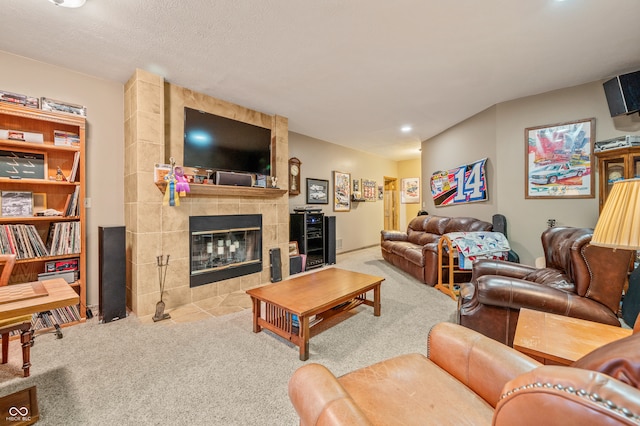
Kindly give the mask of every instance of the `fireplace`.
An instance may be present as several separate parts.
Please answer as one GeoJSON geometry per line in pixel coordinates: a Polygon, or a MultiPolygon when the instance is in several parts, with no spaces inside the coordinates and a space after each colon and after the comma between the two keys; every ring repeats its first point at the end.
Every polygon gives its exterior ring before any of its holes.
{"type": "Polygon", "coordinates": [[[198,286],[262,271],[262,215],[252,215],[198,216],[189,217],[190,241],[190,287],[198,286]]]}

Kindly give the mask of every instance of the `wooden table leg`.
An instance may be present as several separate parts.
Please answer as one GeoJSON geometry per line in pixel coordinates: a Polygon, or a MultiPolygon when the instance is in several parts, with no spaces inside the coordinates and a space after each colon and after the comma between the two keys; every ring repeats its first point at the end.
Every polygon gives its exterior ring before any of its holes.
{"type": "Polygon", "coordinates": [[[261,302],[258,298],[251,297],[252,301],[253,311],[253,332],[256,333],[261,332],[262,328],[258,323],[258,319],[260,318],[261,314],[261,302]]]}
{"type": "Polygon", "coordinates": [[[310,335],[309,328],[309,319],[308,315],[303,317],[299,317],[299,323],[300,337],[301,339],[299,348],[300,360],[304,361],[308,360],[309,356],[309,339],[310,335]]]}
{"type": "Polygon", "coordinates": [[[380,298],[380,287],[381,283],[379,283],[373,288],[374,294],[374,316],[380,316],[381,307],[380,298]]]}
{"type": "Polygon", "coordinates": [[[26,327],[26,328],[21,330],[21,341],[22,347],[23,365],[24,377],[29,377],[30,373],[30,365],[31,367],[30,359],[30,352],[32,332],[30,322],[26,327]]]}

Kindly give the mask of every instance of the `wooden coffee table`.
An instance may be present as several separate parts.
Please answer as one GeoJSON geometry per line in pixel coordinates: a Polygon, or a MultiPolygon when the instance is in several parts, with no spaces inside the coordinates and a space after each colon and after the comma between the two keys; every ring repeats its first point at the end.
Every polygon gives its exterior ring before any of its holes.
{"type": "Polygon", "coordinates": [[[588,353],[608,343],[632,335],[632,330],[585,320],[538,311],[523,308],[520,311],[513,343],[514,348],[545,364],[560,365],[569,365],[588,353]]]}
{"type": "Polygon", "coordinates": [[[253,332],[257,333],[265,328],[299,346],[300,360],[305,361],[309,356],[309,341],[310,335],[309,318],[315,315],[319,319],[324,319],[354,307],[362,303],[373,307],[375,317],[380,315],[380,285],[384,278],[335,268],[330,268],[293,278],[245,291],[252,298],[253,314],[253,332]],[[366,293],[373,290],[373,301],[366,299],[366,293]],[[264,316],[262,309],[264,303],[264,316]],[[294,316],[298,316],[296,322],[294,316]]]}

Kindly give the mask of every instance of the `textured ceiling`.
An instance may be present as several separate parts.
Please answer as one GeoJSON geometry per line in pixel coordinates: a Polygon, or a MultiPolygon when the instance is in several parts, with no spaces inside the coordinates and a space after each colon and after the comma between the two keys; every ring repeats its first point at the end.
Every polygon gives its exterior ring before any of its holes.
{"type": "Polygon", "coordinates": [[[0,50],[72,69],[90,75],[125,83],[137,67],[159,74],[172,83],[261,111],[288,117],[291,131],[395,159],[417,157],[420,142],[496,103],[597,80],[640,69],[640,0],[454,0],[250,0],[88,0],[82,9],[64,9],[44,0],[1,0],[0,50]],[[407,135],[400,133],[400,126],[410,124],[415,129],[407,135]]]}

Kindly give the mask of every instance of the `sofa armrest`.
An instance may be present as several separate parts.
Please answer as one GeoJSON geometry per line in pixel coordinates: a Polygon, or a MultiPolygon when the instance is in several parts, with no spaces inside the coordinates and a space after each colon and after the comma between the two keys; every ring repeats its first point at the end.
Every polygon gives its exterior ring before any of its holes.
{"type": "Polygon", "coordinates": [[[537,268],[530,266],[507,261],[494,260],[490,259],[478,259],[473,264],[473,276],[472,281],[476,281],[474,278],[486,275],[498,275],[521,279],[522,278],[535,271],[537,268]]]}
{"type": "Polygon", "coordinates": [[[382,230],[381,233],[381,240],[383,241],[387,240],[392,241],[407,241],[408,239],[408,235],[404,232],[400,231],[388,230],[382,230]]]}
{"type": "Polygon", "coordinates": [[[494,414],[494,425],[515,425],[584,424],[636,424],[640,413],[640,390],[616,380],[604,374],[576,368],[556,366],[543,366],[508,382],[494,414]]]}
{"type": "Polygon", "coordinates": [[[509,381],[522,374],[540,366],[539,362],[511,348],[468,328],[455,324],[442,322],[436,325],[431,329],[428,339],[428,358],[468,387],[494,407],[498,402],[504,385],[509,381]]]}
{"type": "Polygon", "coordinates": [[[312,363],[297,369],[289,381],[288,390],[290,399],[300,418],[300,425],[340,425],[344,424],[355,425],[371,425],[369,421],[341,385],[333,374],[324,366],[312,363]]]}
{"type": "Polygon", "coordinates": [[[621,325],[614,312],[604,305],[596,301],[562,290],[529,281],[494,275],[484,275],[475,281],[477,299],[480,304],[517,309],[525,308],[594,321],[617,326],[621,325]]]}

